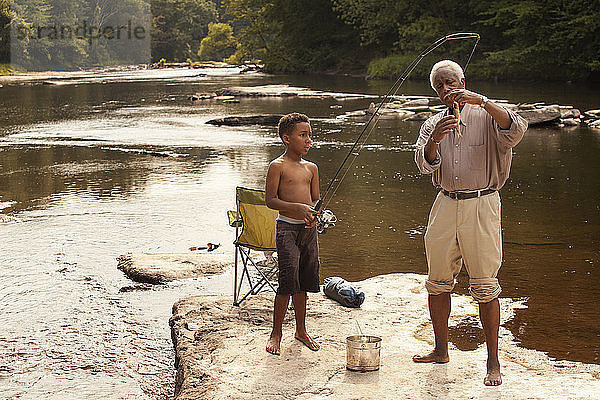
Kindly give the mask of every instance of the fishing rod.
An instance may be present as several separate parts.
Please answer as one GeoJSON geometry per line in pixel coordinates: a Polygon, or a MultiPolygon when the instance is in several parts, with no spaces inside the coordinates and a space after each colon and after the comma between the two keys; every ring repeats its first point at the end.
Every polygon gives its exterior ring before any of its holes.
{"type": "Polygon", "coordinates": [[[314,208],[319,213],[317,217],[318,221],[317,225],[319,233],[323,233],[330,226],[335,226],[337,219],[332,211],[326,209],[322,211],[320,209],[326,207],[334,196],[357,156],[375,127],[378,121],[381,116],[379,112],[382,107],[391,97],[395,96],[402,85],[421,60],[448,40],[458,40],[472,38],[476,38],[475,44],[462,71],[466,71],[481,36],[477,33],[468,33],[460,32],[447,35],[437,40],[417,56],[409,65],[390,88],[365,125],[329,183],[323,195],[316,204],[314,208]],[[341,171],[348,160],[367,131],[368,127],[371,127],[364,139],[351,163],[345,171],[344,174],[338,182],[328,201],[323,205],[325,199],[328,195],[341,171]],[[375,120],[374,124],[370,123],[375,120]]]}

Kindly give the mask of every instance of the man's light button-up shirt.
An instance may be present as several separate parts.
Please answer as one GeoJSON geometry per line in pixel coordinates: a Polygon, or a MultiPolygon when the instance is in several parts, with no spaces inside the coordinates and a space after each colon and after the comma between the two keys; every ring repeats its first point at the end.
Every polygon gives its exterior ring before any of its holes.
{"type": "Polygon", "coordinates": [[[521,141],[528,124],[522,117],[510,110],[506,110],[511,118],[511,126],[507,129],[501,129],[488,113],[483,108],[469,104],[464,104],[460,119],[462,138],[452,133],[445,136],[438,147],[435,159],[431,164],[425,158],[424,149],[437,122],[446,115],[449,115],[449,110],[445,110],[431,117],[423,123],[416,145],[415,160],[419,170],[423,173],[432,175],[432,182],[435,187],[451,191],[467,190],[500,189],[506,181],[509,175],[512,158],[511,148],[521,141]]]}

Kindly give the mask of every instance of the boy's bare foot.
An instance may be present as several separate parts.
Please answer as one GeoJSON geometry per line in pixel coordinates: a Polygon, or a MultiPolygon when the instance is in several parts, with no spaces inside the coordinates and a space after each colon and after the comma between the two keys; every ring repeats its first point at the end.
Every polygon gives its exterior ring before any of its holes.
{"type": "Polygon", "coordinates": [[[442,355],[433,350],[433,351],[426,355],[417,355],[413,356],[412,360],[417,363],[448,363],[449,361],[449,356],[448,354],[442,355]]]}
{"type": "Polygon", "coordinates": [[[484,384],[487,386],[498,386],[502,384],[502,377],[500,371],[500,365],[498,364],[494,364],[490,365],[490,363],[488,363],[486,376],[484,379],[484,384]]]}
{"type": "Polygon", "coordinates": [[[281,336],[277,336],[272,334],[270,337],[266,346],[266,351],[269,353],[276,355],[280,355],[280,348],[281,336]]]}
{"type": "Polygon", "coordinates": [[[294,338],[300,341],[310,349],[314,351],[318,351],[320,349],[320,345],[311,337],[306,332],[303,334],[296,333],[294,338]]]}

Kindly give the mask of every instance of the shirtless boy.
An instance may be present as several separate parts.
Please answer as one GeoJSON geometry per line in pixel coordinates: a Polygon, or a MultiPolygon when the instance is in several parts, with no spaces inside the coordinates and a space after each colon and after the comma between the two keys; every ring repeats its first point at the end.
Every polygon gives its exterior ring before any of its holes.
{"type": "Polygon", "coordinates": [[[279,211],[277,222],[276,241],[279,269],[279,284],[274,303],[273,329],[266,347],[267,352],[279,355],[283,322],[291,295],[295,313],[296,327],[295,338],[303,343],[310,349],[316,351],[321,347],[307,332],[305,324],[307,292],[319,292],[319,267],[316,225],[316,212],[313,207],[319,199],[319,186],[318,169],[315,164],[301,158],[307,154],[311,144],[311,129],[308,117],[298,113],[292,113],[281,118],[278,127],[278,133],[286,148],[284,154],[272,161],[269,166],[266,179],[266,206],[279,211]]]}

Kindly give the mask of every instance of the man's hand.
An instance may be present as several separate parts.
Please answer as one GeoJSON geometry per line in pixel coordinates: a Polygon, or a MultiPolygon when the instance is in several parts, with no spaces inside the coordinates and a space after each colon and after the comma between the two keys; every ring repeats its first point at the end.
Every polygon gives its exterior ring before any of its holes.
{"type": "Polygon", "coordinates": [[[448,99],[452,102],[456,102],[460,104],[468,103],[474,105],[480,105],[483,99],[483,95],[464,89],[453,89],[445,96],[444,101],[446,104],[448,99]]]}
{"type": "Polygon", "coordinates": [[[435,142],[440,142],[447,134],[452,133],[454,129],[458,128],[458,122],[457,118],[453,115],[449,115],[440,119],[434,128],[431,136],[435,142]]]}

